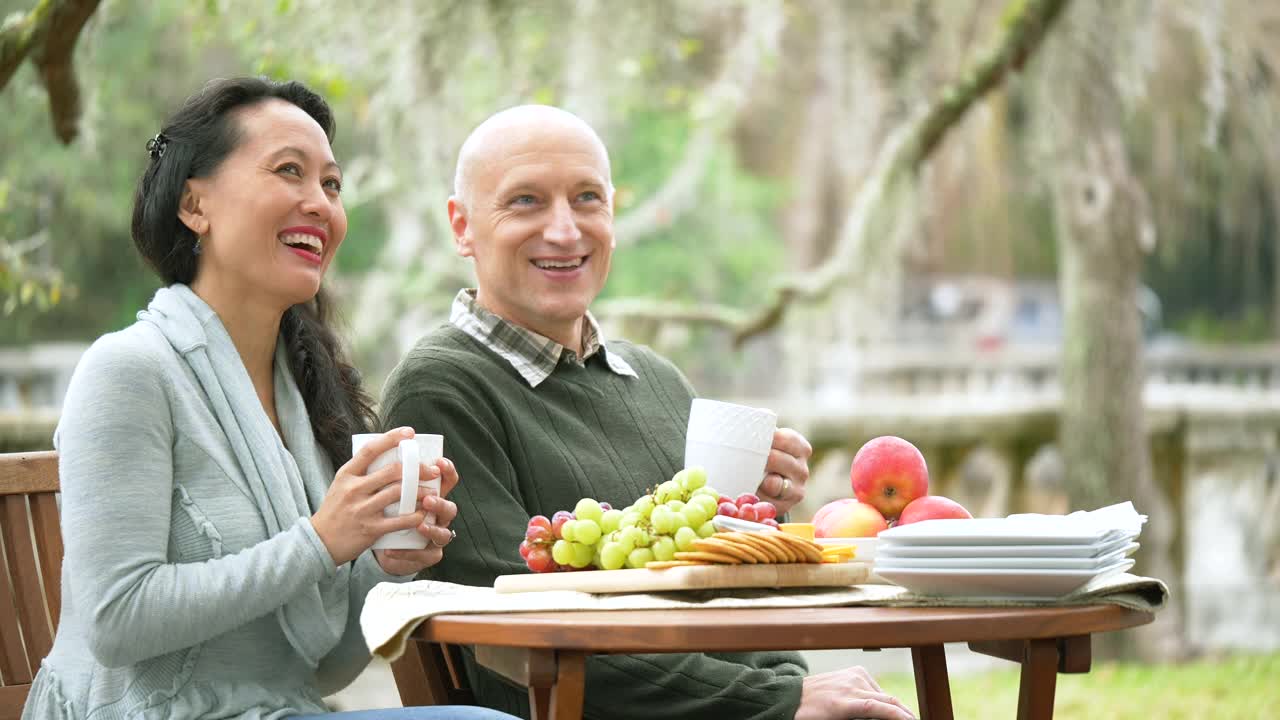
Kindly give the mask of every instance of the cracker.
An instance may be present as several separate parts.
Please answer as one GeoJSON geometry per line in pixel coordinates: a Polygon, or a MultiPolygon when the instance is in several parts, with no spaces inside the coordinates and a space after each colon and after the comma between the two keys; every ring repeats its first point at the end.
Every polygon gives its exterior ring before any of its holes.
{"type": "Polygon", "coordinates": [[[791,556],[760,536],[760,534],[744,532],[734,532],[727,535],[740,542],[745,547],[750,547],[755,549],[763,555],[770,559],[766,562],[779,563],[787,563],[791,561],[791,556]]]}
{"type": "Polygon", "coordinates": [[[675,559],[679,560],[700,561],[717,564],[740,565],[742,561],[731,555],[717,552],[699,551],[693,551],[691,552],[675,552],[675,559]]]}
{"type": "Polygon", "coordinates": [[[698,551],[728,554],[747,564],[757,564],[757,559],[753,555],[747,552],[736,543],[725,539],[713,537],[700,539],[692,543],[693,548],[698,551]]]}
{"type": "Polygon", "coordinates": [[[784,533],[778,533],[779,538],[785,542],[789,543],[791,549],[796,551],[802,555],[802,562],[816,563],[820,563],[822,558],[821,553],[821,546],[811,541],[806,540],[784,533]]]}

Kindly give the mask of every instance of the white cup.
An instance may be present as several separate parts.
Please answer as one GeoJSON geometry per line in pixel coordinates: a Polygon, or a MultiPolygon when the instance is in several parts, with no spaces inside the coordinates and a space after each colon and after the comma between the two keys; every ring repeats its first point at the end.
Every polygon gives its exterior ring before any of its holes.
{"type": "Polygon", "coordinates": [[[776,414],[768,410],[699,398],[693,400],[688,425],[684,463],[685,467],[701,466],[707,471],[708,484],[726,496],[735,497],[744,493],[755,493],[763,477],[777,422],[776,414]]]}
{"type": "MultiPolygon", "coordinates": [[[[396,462],[402,462],[401,493],[399,502],[384,507],[384,515],[388,517],[413,513],[417,506],[417,488],[426,488],[428,495],[440,495],[440,478],[419,482],[420,467],[422,463],[432,464],[443,455],[443,435],[418,434],[412,439],[402,440],[397,447],[384,452],[369,465],[367,475],[396,462]]],[[[376,549],[424,549],[428,540],[413,528],[388,533],[375,541],[372,547],[376,549]]],[[[352,435],[352,450],[353,456],[367,443],[384,435],[380,433],[352,435]]],[[[434,525],[435,519],[433,514],[428,514],[423,522],[434,525]]]]}

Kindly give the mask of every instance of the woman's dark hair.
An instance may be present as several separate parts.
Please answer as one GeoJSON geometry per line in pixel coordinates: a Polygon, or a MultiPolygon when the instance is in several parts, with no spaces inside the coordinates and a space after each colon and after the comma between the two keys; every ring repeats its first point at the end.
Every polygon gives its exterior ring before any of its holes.
{"type": "MultiPolygon", "coordinates": [[[[211,176],[242,139],[242,128],[233,111],[276,98],[300,107],[318,123],[331,142],[336,128],[327,102],[300,83],[246,77],[211,81],[167,120],[158,135],[146,144],[152,156],[136,188],[132,217],[132,236],[139,253],[167,284],[192,282],[197,272],[196,234],[178,219],[178,209],[187,179],[211,176]]],[[[280,326],[288,353],[290,368],[304,398],[315,438],[337,469],[350,458],[350,435],[372,431],[376,421],[371,400],[362,388],[360,375],[345,359],[337,336],[332,327],[332,306],[323,287],[311,301],[290,307],[284,315],[280,326]]]]}

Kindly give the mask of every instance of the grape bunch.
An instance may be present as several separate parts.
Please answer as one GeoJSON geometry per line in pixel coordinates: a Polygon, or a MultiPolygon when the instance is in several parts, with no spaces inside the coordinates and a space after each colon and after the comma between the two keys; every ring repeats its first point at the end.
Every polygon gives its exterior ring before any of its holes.
{"type": "Polygon", "coordinates": [[[559,511],[551,519],[541,515],[531,518],[519,551],[532,572],[547,572],[595,567],[600,569],[643,568],[650,561],[673,559],[676,552],[690,550],[697,539],[709,537],[716,532],[710,520],[717,514],[721,497],[715,489],[706,485],[706,472],[700,468],[687,468],[625,508],[617,510],[589,498],[580,499],[572,512],[559,511]]]}
{"type": "Polygon", "coordinates": [[[778,528],[776,507],[770,503],[761,501],[757,496],[751,493],[743,493],[733,500],[726,496],[718,496],[717,514],[749,521],[758,522],[778,528]]]}
{"type": "Polygon", "coordinates": [[[606,523],[612,523],[615,527],[621,513],[613,508],[606,502],[597,502],[591,499],[581,499],[572,511],[557,511],[550,519],[542,515],[536,515],[529,520],[524,540],[519,547],[519,552],[531,571],[537,573],[583,569],[590,565],[595,556],[594,547],[606,523]]]}

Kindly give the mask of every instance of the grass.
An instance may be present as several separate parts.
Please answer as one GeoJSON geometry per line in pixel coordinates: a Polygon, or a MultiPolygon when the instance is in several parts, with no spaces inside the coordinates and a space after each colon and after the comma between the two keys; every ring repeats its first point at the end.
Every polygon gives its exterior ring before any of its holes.
{"type": "MultiPolygon", "coordinates": [[[[1232,720],[1259,720],[1280,718],[1280,653],[1259,655],[1241,655],[1177,665],[1096,664],[1087,675],[1058,675],[1054,720],[1174,720],[1228,717],[1232,720]]],[[[1016,666],[1011,669],[950,678],[955,718],[1016,718],[1019,677],[1016,666]]],[[[905,674],[891,674],[877,678],[884,690],[901,698],[913,711],[917,710],[913,677],[905,674]]]]}

